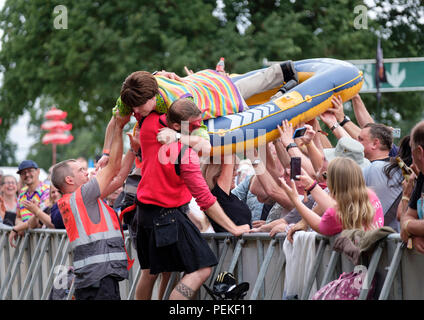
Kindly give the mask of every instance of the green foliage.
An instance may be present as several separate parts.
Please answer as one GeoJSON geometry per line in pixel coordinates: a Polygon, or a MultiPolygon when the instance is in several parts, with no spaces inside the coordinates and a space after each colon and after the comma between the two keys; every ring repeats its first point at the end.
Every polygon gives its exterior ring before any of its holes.
{"type": "MultiPolygon", "coordinates": [[[[30,110],[32,117],[31,135],[41,140],[43,133],[39,128],[46,110],[54,105],[68,112],[67,122],[72,123],[75,140],[67,146],[58,146],[58,161],[66,157],[92,157],[101,150],[106,125],[123,81],[127,75],[136,70],[151,71],[165,69],[184,75],[184,65],[194,70],[214,67],[220,56],[226,57],[226,70],[235,73],[242,73],[262,66],[262,60],[296,60],[320,57],[329,57],[339,59],[367,59],[375,57],[376,31],[384,35],[382,43],[385,58],[421,56],[424,51],[424,26],[418,22],[419,0],[394,0],[404,6],[404,12],[399,12],[395,6],[378,14],[376,20],[368,19],[368,30],[358,29],[353,26],[356,15],[353,8],[363,2],[358,0],[306,0],[302,1],[260,0],[223,0],[224,7],[216,14],[217,4],[215,0],[107,0],[90,1],[78,0],[64,0],[59,3],[68,9],[68,29],[55,29],[53,23],[57,15],[53,11],[58,2],[49,0],[7,0],[0,15],[0,26],[4,31],[0,56],[0,70],[3,74],[3,82],[0,91],[0,117],[4,118],[0,130],[0,150],[1,162],[14,163],[15,146],[5,139],[7,132],[25,110],[30,110]]],[[[376,106],[375,95],[367,94],[362,97],[371,113],[376,114],[393,126],[403,126],[405,134],[415,119],[419,118],[423,109],[423,93],[384,94],[378,110],[376,106]],[[392,116],[397,113],[401,116],[400,122],[392,116]]],[[[31,149],[31,155],[47,169],[51,160],[51,146],[43,146],[39,142],[31,149]]],[[[376,6],[381,7],[386,0],[375,0],[376,6]]]]}

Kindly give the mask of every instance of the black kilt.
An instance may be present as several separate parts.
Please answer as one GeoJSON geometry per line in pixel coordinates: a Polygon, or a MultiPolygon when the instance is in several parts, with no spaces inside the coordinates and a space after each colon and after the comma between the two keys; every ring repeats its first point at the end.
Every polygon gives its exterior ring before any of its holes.
{"type": "Polygon", "coordinates": [[[202,268],[215,266],[218,263],[215,255],[210,248],[207,242],[202,237],[198,229],[190,220],[186,214],[188,207],[187,205],[177,208],[163,208],[155,205],[147,204],[143,204],[137,201],[137,253],[141,269],[150,269],[150,274],[156,274],[164,272],[172,272],[176,271],[180,272],[191,273],[202,268]],[[157,226],[165,228],[158,232],[157,226]],[[171,241],[171,245],[166,243],[171,241]]]}

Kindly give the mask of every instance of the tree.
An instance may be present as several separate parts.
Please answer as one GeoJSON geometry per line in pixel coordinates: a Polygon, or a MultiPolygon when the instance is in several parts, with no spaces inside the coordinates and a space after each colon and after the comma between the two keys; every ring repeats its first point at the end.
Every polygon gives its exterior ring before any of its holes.
{"type": "MultiPolygon", "coordinates": [[[[393,0],[391,4],[400,4],[404,9],[400,14],[395,6],[377,15],[376,19],[368,19],[368,29],[357,29],[354,25],[356,15],[354,9],[362,1],[352,0],[257,1],[239,0],[221,0],[223,6],[218,11],[216,0],[112,0],[104,1],[65,0],[60,2],[67,10],[67,29],[55,29],[54,22],[59,16],[54,10],[58,3],[42,0],[7,0],[0,15],[0,26],[4,31],[0,56],[0,70],[3,74],[3,82],[0,91],[0,117],[4,119],[0,129],[2,159],[13,162],[13,145],[4,139],[11,126],[25,110],[32,111],[32,123],[34,135],[42,136],[39,126],[42,113],[53,104],[68,112],[67,120],[73,123],[74,142],[64,148],[62,156],[78,157],[82,151],[95,153],[101,150],[105,128],[125,77],[135,70],[151,71],[165,69],[182,74],[185,65],[194,70],[214,67],[220,56],[226,57],[226,69],[231,72],[240,73],[261,67],[263,59],[274,60],[297,60],[318,57],[329,57],[339,59],[375,58],[376,34],[380,30],[385,36],[383,43],[385,57],[405,57],[422,55],[424,43],[424,30],[417,14],[421,10],[419,1],[393,0]],[[80,150],[75,143],[83,143],[77,136],[82,135],[93,145],[80,150]]],[[[404,117],[417,118],[423,109],[423,93],[383,94],[381,109],[377,110],[374,95],[363,95],[363,99],[372,114],[382,114],[382,120],[396,126],[400,124],[393,114],[399,113],[406,128],[411,125],[404,117]]],[[[33,148],[33,156],[47,151],[40,146],[33,148]]],[[[389,1],[375,0],[375,4],[380,7],[389,1]]]]}

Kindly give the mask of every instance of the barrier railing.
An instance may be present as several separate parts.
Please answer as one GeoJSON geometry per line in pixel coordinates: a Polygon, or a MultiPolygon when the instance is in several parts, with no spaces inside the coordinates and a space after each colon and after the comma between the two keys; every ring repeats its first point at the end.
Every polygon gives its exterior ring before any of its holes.
{"type": "MultiPolygon", "coordinates": [[[[53,287],[57,285],[59,276],[72,265],[72,254],[65,230],[37,229],[27,231],[23,237],[18,237],[15,249],[10,246],[8,240],[11,228],[0,224],[0,300],[16,299],[23,300],[47,300],[53,287]]],[[[239,282],[249,281],[250,287],[245,299],[256,300],[278,300],[283,298],[284,292],[286,257],[283,250],[285,234],[278,234],[272,238],[266,233],[252,233],[236,238],[226,233],[202,234],[219,260],[206,284],[211,287],[219,272],[224,271],[232,272],[239,282]]],[[[424,299],[424,279],[421,275],[424,264],[424,256],[413,250],[405,250],[405,246],[398,234],[391,234],[377,245],[372,254],[368,266],[363,266],[367,272],[359,299],[366,299],[372,279],[376,276],[377,282],[375,297],[379,299],[424,299]]],[[[303,287],[301,299],[308,299],[311,295],[313,283],[317,282],[317,289],[339,276],[341,272],[351,272],[355,267],[344,255],[332,250],[332,239],[315,233],[316,251],[310,273],[306,275],[307,280],[303,287]]],[[[121,299],[134,299],[136,286],[141,272],[136,253],[127,232],[125,232],[128,253],[135,261],[128,280],[120,281],[121,299]]],[[[173,272],[165,292],[164,299],[168,298],[172,289],[182,274],[173,272]]],[[[197,299],[206,300],[212,299],[203,287],[198,292],[197,299]]],[[[74,289],[73,285],[67,292],[67,299],[72,299],[74,289]]],[[[153,299],[157,298],[158,285],[155,285],[153,299]]]]}

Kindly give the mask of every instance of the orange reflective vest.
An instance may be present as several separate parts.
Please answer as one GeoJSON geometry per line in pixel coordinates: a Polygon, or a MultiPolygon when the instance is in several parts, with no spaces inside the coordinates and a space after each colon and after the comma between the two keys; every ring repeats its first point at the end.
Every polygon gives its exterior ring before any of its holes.
{"type": "Polygon", "coordinates": [[[123,233],[117,216],[114,210],[110,207],[101,199],[97,199],[100,215],[100,221],[97,223],[93,223],[88,214],[85,205],[84,205],[80,187],[73,193],[64,195],[58,202],[58,206],[61,213],[71,246],[74,251],[74,266],[76,275],[83,274],[87,278],[91,273],[91,277],[99,280],[108,275],[113,274],[119,277],[128,278],[128,271],[131,267],[134,261],[129,259],[125,246],[123,233]]]}

